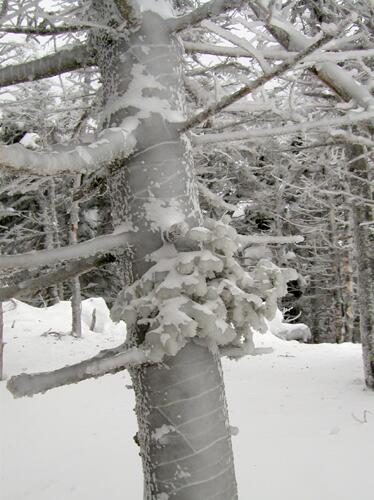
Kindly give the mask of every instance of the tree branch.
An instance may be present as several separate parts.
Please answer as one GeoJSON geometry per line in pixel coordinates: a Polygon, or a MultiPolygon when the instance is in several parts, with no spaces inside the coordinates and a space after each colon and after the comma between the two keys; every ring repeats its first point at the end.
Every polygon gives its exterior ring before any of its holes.
{"type": "Polygon", "coordinates": [[[260,51],[252,45],[249,41],[244,38],[240,37],[216,24],[209,20],[205,20],[200,24],[205,28],[206,28],[211,32],[231,43],[235,46],[244,50],[254,58],[259,64],[263,72],[267,73],[271,71],[271,68],[260,51]]]}
{"type": "Polygon", "coordinates": [[[86,66],[91,66],[95,64],[93,55],[84,45],[77,45],[68,49],[64,49],[57,52],[38,59],[16,65],[12,65],[6,66],[0,69],[0,87],[5,87],[10,85],[33,81],[58,75],[67,72],[76,70],[86,66]]]}
{"type": "Polygon", "coordinates": [[[238,234],[238,240],[241,246],[245,248],[253,244],[265,244],[263,245],[272,244],[295,244],[300,243],[304,241],[304,237],[300,235],[288,236],[279,236],[257,235],[244,235],[238,234]]]}
{"type": "Polygon", "coordinates": [[[140,12],[138,7],[133,1],[123,0],[113,0],[121,16],[128,26],[132,26],[138,23],[140,19],[140,12]]]}
{"type": "Polygon", "coordinates": [[[200,195],[207,200],[209,204],[213,207],[222,209],[226,211],[233,212],[237,209],[237,206],[226,202],[221,196],[219,196],[213,192],[203,184],[200,182],[198,182],[197,185],[200,195]]]}
{"type": "Polygon", "coordinates": [[[98,139],[90,144],[82,143],[67,151],[63,151],[55,150],[44,152],[33,151],[18,144],[6,146],[0,144],[0,169],[5,169],[9,171],[29,173],[38,176],[51,176],[65,174],[78,174],[89,173],[97,170],[101,167],[107,165],[120,158],[126,158],[135,150],[136,141],[132,133],[138,122],[130,119],[122,124],[120,128],[110,128],[103,131],[98,135],[98,139]]]}
{"type": "Polygon", "coordinates": [[[80,259],[101,253],[106,253],[136,243],[136,233],[130,232],[122,232],[105,235],[70,246],[56,248],[49,250],[43,250],[21,254],[9,255],[0,255],[0,269],[23,268],[29,268],[55,264],[62,261],[75,260],[80,259]]]}
{"type": "Polygon", "coordinates": [[[66,265],[57,270],[41,276],[23,281],[17,284],[0,288],[0,302],[23,295],[27,293],[46,288],[55,284],[67,281],[72,278],[90,271],[99,267],[115,261],[114,255],[106,255],[101,257],[92,257],[66,265]]]}
{"type": "MultiPolygon", "coordinates": [[[[368,88],[362,85],[347,71],[333,62],[321,62],[309,69],[318,77],[330,88],[345,101],[353,100],[366,109],[373,105],[374,99],[368,88]]],[[[280,43],[288,50],[304,50],[312,42],[309,38],[299,31],[290,23],[286,19],[281,17],[276,13],[271,13],[262,5],[260,6],[251,1],[251,8],[259,19],[263,21],[265,26],[275,39],[280,43]]]]}
{"type": "Polygon", "coordinates": [[[249,141],[252,139],[263,137],[272,137],[282,135],[294,134],[295,132],[304,131],[312,129],[321,129],[344,126],[357,123],[370,121],[374,119],[374,110],[372,111],[357,113],[351,113],[341,118],[317,120],[309,122],[303,122],[288,126],[273,127],[266,129],[250,129],[233,132],[192,136],[192,142],[197,145],[210,144],[226,141],[249,141]]]}
{"type": "Polygon", "coordinates": [[[58,369],[53,371],[30,374],[23,373],[19,375],[11,377],[7,384],[8,390],[17,398],[24,396],[32,396],[39,393],[44,393],[50,389],[76,383],[91,378],[97,378],[109,373],[115,373],[131,366],[137,365],[148,362],[157,362],[158,360],[150,360],[147,351],[134,347],[129,349],[123,344],[117,348],[100,351],[96,356],[78,363],[58,369]]]}
{"type": "Polygon", "coordinates": [[[294,58],[290,61],[284,62],[268,73],[264,74],[231,94],[225,96],[219,101],[209,106],[204,110],[191,117],[184,125],[181,131],[185,132],[203,122],[211,116],[216,114],[243,97],[248,95],[274,78],[282,75],[293,67],[304,58],[319,48],[331,38],[330,36],[326,36],[314,43],[305,50],[301,52],[294,58]]]}
{"type": "Polygon", "coordinates": [[[218,15],[228,10],[232,10],[243,5],[243,0],[212,0],[197,8],[191,12],[182,16],[173,18],[167,20],[170,32],[178,32],[198,23],[205,19],[218,15]]]}
{"type": "MultiPolygon", "coordinates": [[[[221,46],[205,43],[196,43],[187,41],[183,41],[184,48],[186,53],[200,53],[214,55],[224,57],[241,57],[253,59],[253,55],[243,48],[228,46],[221,46]]],[[[274,60],[281,60],[290,59],[296,55],[295,51],[293,53],[280,49],[272,49],[262,48],[260,52],[265,59],[274,60]]]]}
{"type": "MultiPolygon", "coordinates": [[[[205,43],[198,43],[186,41],[183,41],[184,49],[187,54],[191,54],[198,53],[214,55],[220,57],[237,57],[254,59],[254,57],[246,50],[242,48],[229,46],[221,46],[205,43]]],[[[360,59],[374,57],[374,49],[359,49],[355,50],[331,51],[323,52],[323,61],[330,61],[335,63],[339,62],[343,62],[350,59],[360,59]]],[[[298,53],[284,50],[281,48],[277,49],[267,48],[265,47],[258,51],[262,57],[268,60],[290,60],[298,53]]],[[[305,61],[312,62],[318,62],[316,59],[319,55],[313,58],[313,55],[305,57],[305,61]]]]}
{"type": "Polygon", "coordinates": [[[49,28],[29,27],[4,26],[0,26],[0,32],[14,34],[26,35],[45,36],[54,36],[74,32],[85,30],[92,28],[92,25],[85,25],[81,25],[71,26],[59,26],[49,28]]]}

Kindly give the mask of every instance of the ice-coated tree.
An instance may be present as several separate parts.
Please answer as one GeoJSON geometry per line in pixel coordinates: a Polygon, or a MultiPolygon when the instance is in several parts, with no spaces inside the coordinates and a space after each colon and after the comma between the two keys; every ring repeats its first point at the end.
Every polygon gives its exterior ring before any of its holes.
{"type": "MultiPolygon", "coordinates": [[[[77,364],[44,374],[21,375],[10,380],[7,387],[17,396],[30,395],[58,386],[128,368],[133,381],[139,430],[137,436],[144,469],[144,499],[153,500],[237,499],[237,493],[220,355],[239,356],[253,351],[252,330],[265,331],[265,319],[274,316],[278,298],[286,292],[286,280],[297,276],[262,259],[250,274],[244,271],[235,258],[239,245],[246,244],[251,237],[241,235],[224,222],[204,217],[199,206],[191,140],[196,147],[231,141],[247,142],[266,137],[319,127],[339,127],[372,120],[374,114],[366,99],[367,88],[351,79],[333,62],[325,62],[335,38],[344,47],[343,27],[333,25],[313,35],[300,33],[290,22],[289,2],[241,1],[176,2],[174,11],[172,0],[98,0],[58,3],[46,11],[36,1],[24,2],[20,13],[16,2],[2,2],[2,32],[31,36],[57,37],[72,32],[77,34],[73,45],[57,50],[36,60],[0,69],[0,85],[5,87],[95,66],[100,74],[100,118],[95,136],[40,152],[27,150],[20,145],[0,146],[0,168],[40,176],[105,174],[111,202],[114,233],[69,246],[29,254],[3,255],[0,259],[0,268],[29,267],[73,261],[66,266],[20,287],[65,280],[97,265],[108,253],[115,257],[123,286],[112,311],[113,318],[127,321],[127,338],[123,345],[77,364]],[[361,108],[313,121],[296,119],[290,126],[286,114],[277,128],[248,129],[248,110],[241,120],[232,106],[240,99],[254,94],[268,82],[284,76],[290,69],[303,72],[308,67],[340,92],[345,85],[361,108]],[[225,57],[243,57],[252,61],[253,71],[245,71],[234,83],[216,79],[214,96],[187,110],[184,85],[197,97],[204,95],[192,81],[183,82],[183,48],[193,54],[205,52],[225,57]],[[230,34],[229,25],[251,29],[262,42],[255,46],[243,36],[230,34]],[[226,112],[235,119],[221,130],[214,122],[226,112]],[[209,44],[212,35],[226,40],[230,46],[209,44]],[[266,44],[265,28],[281,42],[266,44]],[[183,40],[179,35],[195,27],[183,40]],[[260,20],[260,31],[251,22],[260,20]]],[[[11,289],[2,293],[18,293],[16,284],[11,289]]],[[[210,197],[209,189],[202,189],[206,198],[210,197]]]]}

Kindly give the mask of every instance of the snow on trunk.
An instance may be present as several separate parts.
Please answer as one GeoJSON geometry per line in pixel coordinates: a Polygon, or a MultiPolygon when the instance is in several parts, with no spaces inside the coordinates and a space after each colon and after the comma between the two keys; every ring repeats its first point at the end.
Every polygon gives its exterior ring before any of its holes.
{"type": "MultiPolygon", "coordinates": [[[[185,117],[181,75],[180,44],[168,31],[164,15],[171,3],[167,0],[149,3],[144,2],[150,10],[143,10],[141,27],[133,32],[128,40],[109,40],[107,32],[97,33],[96,45],[104,89],[104,122],[106,126],[119,126],[126,119],[137,121],[136,135],[137,151],[126,161],[112,164],[109,182],[114,225],[118,228],[124,225],[138,233],[141,244],[126,253],[120,270],[125,283],[129,284],[142,275],[154,263],[145,257],[161,247],[164,231],[177,224],[184,223],[191,227],[199,225],[200,216],[194,179],[193,162],[187,139],[181,138],[178,130],[185,117]],[[155,9],[162,7],[161,15],[155,9]]],[[[230,435],[222,375],[219,359],[206,348],[190,342],[173,357],[166,357],[162,364],[151,366],[144,365],[131,370],[136,399],[136,411],[139,427],[137,437],[143,462],[144,476],[144,499],[152,500],[214,498],[218,500],[237,499],[237,494],[230,435]]],[[[146,332],[145,327],[130,332],[128,342],[133,345],[142,343],[146,332]]],[[[105,7],[107,2],[93,3],[101,17],[101,23],[109,11],[105,7]]]]}

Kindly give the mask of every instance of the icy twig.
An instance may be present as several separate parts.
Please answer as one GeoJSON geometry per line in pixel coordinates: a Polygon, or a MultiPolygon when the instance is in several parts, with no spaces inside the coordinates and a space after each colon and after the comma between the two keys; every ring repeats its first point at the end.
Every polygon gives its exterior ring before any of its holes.
{"type": "Polygon", "coordinates": [[[296,132],[314,129],[329,129],[357,123],[374,121],[374,111],[369,111],[365,112],[359,112],[347,113],[345,117],[308,121],[302,122],[287,126],[274,127],[265,129],[244,129],[239,131],[193,136],[191,139],[194,144],[200,145],[214,143],[234,141],[249,141],[256,138],[269,137],[292,134],[296,132]]]}
{"type": "MultiPolygon", "coordinates": [[[[314,67],[309,69],[320,78],[320,80],[328,86],[338,95],[347,101],[352,99],[365,109],[367,109],[374,106],[374,99],[370,92],[369,88],[362,84],[348,71],[334,63],[329,61],[324,61],[322,56],[320,63],[318,61],[314,67]]],[[[259,19],[263,21],[266,28],[273,36],[281,44],[288,50],[304,50],[311,43],[311,39],[305,35],[296,28],[285,18],[281,16],[279,12],[274,12],[270,13],[264,6],[251,2],[251,8],[259,19]]]]}
{"type": "Polygon", "coordinates": [[[301,52],[291,60],[282,63],[272,70],[262,75],[251,82],[243,86],[238,90],[230,94],[226,95],[219,101],[209,106],[204,110],[191,117],[184,125],[182,129],[183,132],[187,131],[203,122],[210,117],[218,113],[240,99],[248,95],[271,80],[282,75],[291,69],[304,58],[318,49],[329,40],[332,38],[329,36],[324,36],[307,48],[301,52]]]}

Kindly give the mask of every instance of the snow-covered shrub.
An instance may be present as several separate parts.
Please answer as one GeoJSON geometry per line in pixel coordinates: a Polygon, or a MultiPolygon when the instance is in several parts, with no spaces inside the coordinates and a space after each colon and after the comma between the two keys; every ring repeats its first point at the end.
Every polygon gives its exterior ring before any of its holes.
{"type": "Polygon", "coordinates": [[[289,269],[281,269],[265,259],[260,260],[251,275],[245,271],[234,258],[239,246],[237,233],[231,226],[208,219],[203,227],[196,227],[189,230],[186,236],[197,250],[180,252],[171,244],[166,244],[151,257],[156,262],[140,279],[120,293],[112,310],[112,317],[115,321],[122,320],[126,322],[129,332],[136,325],[146,325],[145,347],[157,357],[164,354],[175,355],[190,338],[213,349],[219,348],[223,353],[231,357],[237,357],[253,351],[252,330],[263,332],[267,331],[266,319],[272,319],[277,309],[277,299],[287,292],[287,281],[295,278],[295,272],[289,269]]]}

